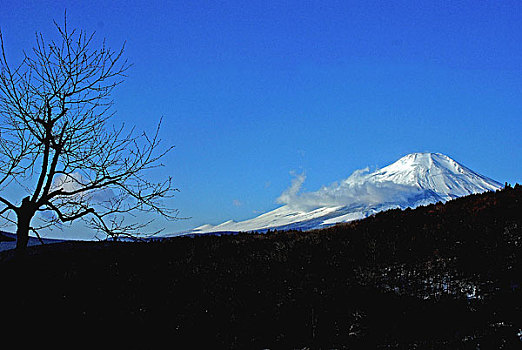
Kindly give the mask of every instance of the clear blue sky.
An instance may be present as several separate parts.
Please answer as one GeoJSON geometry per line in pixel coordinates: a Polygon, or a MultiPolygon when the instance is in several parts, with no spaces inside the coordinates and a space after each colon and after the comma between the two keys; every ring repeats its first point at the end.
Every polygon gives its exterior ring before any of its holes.
{"type": "Polygon", "coordinates": [[[382,167],[410,152],[427,151],[444,153],[474,170],[501,182],[522,183],[522,1],[225,1],[41,1],[0,0],[0,23],[7,49],[14,61],[34,44],[34,32],[53,33],[52,19],[61,21],[66,7],[70,26],[95,31],[115,48],[127,41],[126,57],[134,64],[127,80],[114,94],[118,120],[149,130],[164,115],[163,138],[176,146],[162,171],[172,175],[180,192],[173,202],[183,216],[193,218],[168,225],[170,230],[177,231],[208,223],[216,224],[228,219],[243,220],[277,207],[275,200],[291,182],[291,171],[307,173],[306,190],[312,190],[349,176],[354,170],[365,167],[382,167]]]}

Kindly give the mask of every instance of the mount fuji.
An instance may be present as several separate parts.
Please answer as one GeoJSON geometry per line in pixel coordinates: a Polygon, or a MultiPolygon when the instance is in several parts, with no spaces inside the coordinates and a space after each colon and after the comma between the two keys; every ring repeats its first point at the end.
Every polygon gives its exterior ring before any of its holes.
{"type": "Polygon", "coordinates": [[[396,208],[406,209],[438,202],[444,202],[459,197],[487,191],[494,191],[503,187],[500,183],[475,172],[447,156],[439,153],[412,153],[401,158],[392,164],[372,172],[366,169],[356,171],[346,179],[321,188],[316,192],[300,193],[300,188],[304,180],[304,175],[296,176],[291,187],[279,197],[278,202],[285,205],[249,220],[239,222],[227,221],[218,225],[204,225],[180,234],[212,234],[255,231],[264,232],[270,229],[285,230],[291,229],[306,230],[327,227],[335,224],[364,218],[381,211],[396,208]]]}

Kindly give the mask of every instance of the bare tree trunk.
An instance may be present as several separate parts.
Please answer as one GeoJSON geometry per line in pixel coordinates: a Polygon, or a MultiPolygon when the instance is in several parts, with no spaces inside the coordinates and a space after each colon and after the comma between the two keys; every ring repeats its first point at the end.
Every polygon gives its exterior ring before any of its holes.
{"type": "Polygon", "coordinates": [[[23,199],[22,204],[17,211],[17,229],[16,233],[17,237],[16,252],[21,255],[25,253],[29,238],[30,224],[35,212],[32,208],[32,204],[29,199],[29,197],[23,199]]]}
{"type": "Polygon", "coordinates": [[[16,248],[17,253],[22,254],[24,254],[27,246],[28,245],[29,233],[29,225],[30,219],[28,220],[25,218],[19,218],[18,220],[18,224],[16,233],[17,237],[16,248]]]}

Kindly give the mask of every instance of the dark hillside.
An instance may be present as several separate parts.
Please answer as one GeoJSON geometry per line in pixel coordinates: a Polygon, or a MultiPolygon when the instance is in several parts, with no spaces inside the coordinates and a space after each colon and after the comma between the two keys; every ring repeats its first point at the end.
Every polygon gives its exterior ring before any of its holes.
{"type": "Polygon", "coordinates": [[[0,231],[0,242],[16,241],[14,240],[16,239],[12,237],[7,233],[0,231]]]}
{"type": "Polygon", "coordinates": [[[175,345],[188,340],[194,346],[206,344],[214,348],[293,349],[416,348],[439,349],[522,349],[522,186],[496,192],[470,196],[448,202],[405,211],[391,210],[360,221],[311,232],[271,232],[265,235],[243,234],[218,237],[209,236],[145,243],[88,242],[63,243],[31,248],[25,259],[16,259],[9,251],[0,254],[0,295],[3,330],[20,320],[29,321],[27,327],[84,330],[95,328],[97,333],[126,334],[125,339],[133,341],[162,338],[175,345]]]}

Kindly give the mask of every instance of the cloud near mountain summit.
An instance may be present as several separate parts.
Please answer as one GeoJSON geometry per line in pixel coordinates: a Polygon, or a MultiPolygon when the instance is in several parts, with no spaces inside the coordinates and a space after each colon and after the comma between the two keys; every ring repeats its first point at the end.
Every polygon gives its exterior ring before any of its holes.
{"type": "Polygon", "coordinates": [[[296,174],[292,180],[291,186],[282,193],[277,199],[277,203],[287,205],[296,210],[306,211],[322,207],[330,207],[360,205],[368,205],[379,204],[389,202],[402,202],[420,194],[423,190],[415,186],[400,184],[389,181],[376,182],[368,181],[371,177],[370,169],[368,167],[355,171],[347,178],[339,182],[335,182],[327,186],[323,186],[317,191],[300,193],[300,191],[306,179],[305,174],[296,174]]]}

